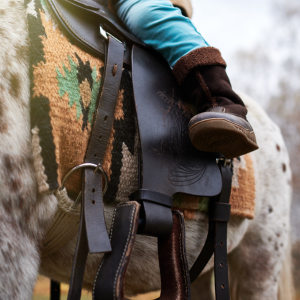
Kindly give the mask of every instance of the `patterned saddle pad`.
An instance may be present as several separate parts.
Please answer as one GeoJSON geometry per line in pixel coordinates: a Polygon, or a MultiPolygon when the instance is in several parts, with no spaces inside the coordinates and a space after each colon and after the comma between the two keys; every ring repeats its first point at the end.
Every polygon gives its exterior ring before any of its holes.
{"type": "MultiPolygon", "coordinates": [[[[70,42],[59,29],[43,0],[25,0],[29,28],[30,44],[31,105],[32,144],[34,156],[35,168],[40,192],[53,192],[58,189],[64,176],[69,170],[83,162],[86,149],[91,130],[95,110],[101,89],[103,68],[104,64],[102,60],[85,52],[70,42]]],[[[105,155],[103,167],[109,178],[108,192],[105,196],[105,201],[128,201],[128,195],[137,189],[138,167],[137,147],[139,143],[135,114],[131,76],[129,70],[123,70],[120,90],[114,116],[114,121],[105,155]]],[[[253,163],[251,155],[247,155],[233,161],[233,185],[231,197],[232,214],[252,219],[254,215],[255,201],[255,183],[253,163]]],[[[200,212],[207,212],[209,199],[205,197],[197,197],[178,193],[174,198],[174,208],[182,210],[187,219],[194,219],[198,217],[200,212]]],[[[81,188],[81,176],[80,171],[73,174],[65,185],[70,197],[75,199],[81,188]]]]}

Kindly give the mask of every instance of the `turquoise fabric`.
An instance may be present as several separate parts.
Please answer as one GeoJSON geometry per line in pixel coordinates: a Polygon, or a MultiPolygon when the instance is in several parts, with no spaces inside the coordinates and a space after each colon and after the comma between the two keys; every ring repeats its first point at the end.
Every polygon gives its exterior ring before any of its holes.
{"type": "Polygon", "coordinates": [[[205,47],[209,46],[208,44],[194,26],[190,20],[190,19],[182,15],[180,9],[174,7],[170,1],[166,0],[119,0],[114,7],[117,14],[129,31],[138,37],[144,42],[162,54],[172,68],[179,58],[191,51],[201,47],[205,47]]]}

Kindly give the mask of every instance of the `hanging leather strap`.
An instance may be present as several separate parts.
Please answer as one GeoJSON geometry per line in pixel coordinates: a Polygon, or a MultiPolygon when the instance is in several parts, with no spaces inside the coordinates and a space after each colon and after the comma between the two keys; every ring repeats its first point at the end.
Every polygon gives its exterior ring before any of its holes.
{"type": "MultiPolygon", "coordinates": [[[[133,246],[138,224],[138,209],[134,207],[140,204],[134,201],[118,205],[114,215],[110,238],[112,244],[113,252],[105,255],[98,269],[93,289],[93,300],[127,300],[124,296],[124,280],[127,266],[129,261],[133,246]]],[[[160,300],[191,300],[190,283],[185,248],[185,235],[184,218],[181,212],[177,211],[173,211],[173,228],[171,233],[167,236],[158,238],[158,250],[161,278],[161,295],[160,300]]]]}
{"type": "Polygon", "coordinates": [[[227,164],[220,163],[219,166],[222,176],[222,182],[223,186],[222,191],[218,200],[215,204],[210,217],[215,223],[215,239],[214,248],[215,246],[214,261],[215,287],[216,299],[221,300],[230,300],[229,287],[228,272],[227,249],[227,226],[230,219],[230,204],[229,204],[231,189],[232,177],[232,173],[229,166],[225,165],[227,164]]]}
{"type": "MultiPolygon", "coordinates": [[[[123,65],[124,45],[109,35],[108,40],[104,83],[100,100],[95,118],[94,124],[87,150],[85,160],[86,163],[102,164],[114,119],[114,113],[119,91],[123,65]]],[[[95,173],[93,169],[85,167],[83,179],[83,195],[84,211],[89,251],[91,253],[110,252],[111,248],[106,228],[103,210],[102,187],[102,177],[100,172],[95,173]]]]}
{"type": "MultiPolygon", "coordinates": [[[[82,188],[82,204],[79,233],[75,252],[69,289],[68,300],[80,300],[81,294],[84,271],[88,252],[93,253],[110,252],[111,248],[104,217],[102,191],[102,178],[101,173],[89,168],[85,168],[83,173],[82,188]]],[[[93,163],[97,165],[103,162],[103,159],[109,138],[114,117],[114,112],[119,90],[122,72],[123,63],[124,45],[115,39],[109,36],[108,41],[104,83],[100,100],[96,114],[91,136],[86,154],[85,163],[93,163]]]]}
{"type": "Polygon", "coordinates": [[[138,225],[140,204],[134,201],[135,202],[127,202],[118,205],[114,213],[112,224],[111,226],[110,239],[113,251],[110,253],[106,253],[98,269],[93,288],[93,299],[110,300],[125,300],[124,296],[123,287],[126,270],[128,265],[134,243],[138,225]]]}
{"type": "Polygon", "coordinates": [[[185,227],[183,214],[179,211],[172,211],[173,217],[173,228],[171,234],[166,237],[158,237],[158,250],[160,270],[161,280],[161,293],[160,300],[190,300],[191,298],[190,280],[186,256],[185,241],[185,227]]]}
{"type": "Polygon", "coordinates": [[[231,170],[226,161],[220,159],[219,166],[222,177],[222,190],[220,195],[212,199],[209,209],[209,227],[206,241],[201,252],[190,271],[190,278],[192,282],[199,276],[213,255],[214,253],[214,263],[215,281],[216,299],[221,300],[230,300],[229,291],[228,273],[227,252],[227,225],[230,219],[230,209],[231,207],[229,203],[231,190],[232,174],[231,170]]]}
{"type": "Polygon", "coordinates": [[[51,280],[50,287],[50,299],[53,300],[60,300],[60,283],[53,280],[51,280]]]}

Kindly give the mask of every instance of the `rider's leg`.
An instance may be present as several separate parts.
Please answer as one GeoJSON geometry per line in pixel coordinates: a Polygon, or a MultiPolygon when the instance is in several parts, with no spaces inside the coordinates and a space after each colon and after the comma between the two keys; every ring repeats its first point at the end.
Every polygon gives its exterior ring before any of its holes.
{"type": "Polygon", "coordinates": [[[187,98],[198,106],[198,115],[191,119],[189,131],[192,142],[196,148],[204,151],[219,152],[229,158],[245,154],[258,148],[253,130],[246,118],[247,110],[242,101],[233,91],[225,71],[226,64],[218,50],[212,47],[208,47],[207,43],[193,25],[190,20],[182,15],[179,9],[172,6],[171,2],[162,0],[111,0],[111,4],[119,17],[129,30],[150,46],[162,54],[173,69],[173,73],[186,92],[187,98]]]}
{"type": "Polygon", "coordinates": [[[192,51],[178,60],[174,66],[173,73],[180,84],[183,88],[190,101],[196,105],[198,114],[192,118],[189,124],[189,135],[195,147],[203,151],[221,152],[226,158],[233,158],[247,153],[257,149],[256,139],[252,128],[246,118],[247,110],[241,98],[233,91],[228,77],[225,70],[226,64],[221,55],[218,49],[211,47],[204,47],[192,51]]]}
{"type": "Polygon", "coordinates": [[[191,51],[200,48],[210,46],[208,44],[194,26],[189,18],[183,16],[180,9],[173,6],[171,2],[167,0],[112,0],[109,2],[114,3],[114,8],[117,15],[128,29],[131,32],[139,38],[145,43],[162,54],[172,68],[177,61],[191,51]]]}

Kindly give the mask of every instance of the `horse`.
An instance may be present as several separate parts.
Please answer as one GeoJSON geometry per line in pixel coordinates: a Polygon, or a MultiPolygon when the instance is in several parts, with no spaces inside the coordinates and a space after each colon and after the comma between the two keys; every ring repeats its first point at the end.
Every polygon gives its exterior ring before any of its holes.
{"type": "MultiPolygon", "coordinates": [[[[35,132],[32,128],[30,117],[29,31],[26,15],[37,13],[34,9],[35,1],[31,1],[24,7],[23,0],[6,0],[0,2],[0,35],[1,39],[0,52],[0,161],[1,165],[0,178],[0,261],[0,299],[26,300],[31,299],[38,273],[60,282],[69,282],[77,236],[73,235],[65,244],[53,253],[43,256],[43,247],[47,234],[60,204],[58,190],[54,193],[42,187],[38,174],[44,172],[35,157],[39,156],[35,132]]],[[[256,300],[293,299],[294,295],[291,272],[290,225],[290,210],[292,195],[292,177],[288,153],[280,130],[257,103],[245,94],[239,93],[248,110],[248,118],[255,131],[260,149],[233,162],[233,169],[237,168],[233,182],[236,197],[241,200],[250,192],[244,188],[247,162],[251,161],[252,177],[246,177],[250,183],[255,203],[253,218],[240,215],[232,215],[228,228],[228,253],[231,299],[256,300]]],[[[160,281],[156,238],[138,235],[135,244],[126,276],[125,293],[128,298],[137,295],[160,290],[160,281]]],[[[187,260],[189,267],[193,264],[204,244],[208,226],[208,218],[205,212],[197,212],[197,218],[189,218],[185,214],[187,260]]],[[[211,287],[213,260],[209,261],[202,274],[192,285],[192,299],[214,299],[211,287]]],[[[88,255],[83,287],[92,290],[94,278],[103,254],[88,255]]],[[[105,203],[105,218],[109,229],[116,203],[105,203]]],[[[66,198],[65,202],[72,201],[66,198]]]]}

